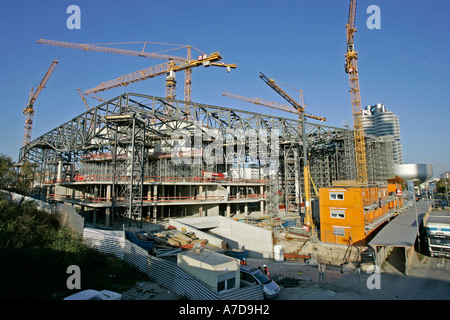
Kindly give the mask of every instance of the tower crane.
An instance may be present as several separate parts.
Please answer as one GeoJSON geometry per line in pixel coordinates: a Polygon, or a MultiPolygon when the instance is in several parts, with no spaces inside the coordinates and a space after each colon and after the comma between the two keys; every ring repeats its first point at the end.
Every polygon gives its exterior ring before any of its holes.
{"type": "Polygon", "coordinates": [[[82,100],[88,111],[90,108],[90,107],[86,100],[86,99],[80,89],[81,88],[77,88],[78,94],[79,92],[80,97],[82,100]]]}
{"type": "Polygon", "coordinates": [[[91,95],[91,97],[99,101],[100,102],[104,102],[108,100],[104,98],[96,95],[91,95]]]}
{"type": "Polygon", "coordinates": [[[213,65],[227,68],[228,72],[232,68],[238,67],[234,64],[216,63],[218,61],[222,58],[219,52],[215,52],[208,55],[202,55],[196,60],[190,60],[183,62],[170,61],[154,66],[127,74],[115,79],[102,83],[96,87],[85,91],[84,95],[88,95],[107,90],[121,86],[125,86],[129,84],[166,74],[166,97],[173,99],[175,98],[175,72],[197,67],[202,65],[206,67],[213,65]]]}
{"type": "MultiPolygon", "coordinates": [[[[177,56],[158,53],[154,53],[144,52],[147,43],[156,44],[162,44],[160,43],[144,41],[138,43],[143,43],[143,49],[140,51],[121,49],[102,46],[91,44],[82,44],[67,42],[44,39],[40,39],[36,43],[47,45],[84,50],[85,51],[91,51],[111,53],[132,56],[168,60],[168,62],[187,63],[191,61],[192,49],[193,49],[203,54],[198,57],[205,57],[205,53],[189,45],[185,45],[163,44],[174,46],[178,49],[183,48],[187,48],[187,58],[177,56]]],[[[166,65],[168,73],[166,76],[166,97],[175,97],[175,85],[176,87],[175,71],[169,73],[170,70],[166,65]]],[[[192,72],[191,68],[184,68],[185,73],[184,96],[184,101],[191,101],[191,94],[192,72]]],[[[213,62],[209,65],[216,66],[221,66],[226,67],[229,72],[231,68],[236,68],[236,65],[227,65],[223,63],[213,62]]],[[[164,66],[155,66],[155,69],[160,69],[164,66]]]]}
{"type": "Polygon", "coordinates": [[[23,113],[25,116],[25,125],[24,129],[23,146],[31,142],[32,127],[33,121],[33,117],[35,112],[34,107],[34,103],[45,86],[47,82],[52,74],[58,63],[55,59],[50,66],[44,77],[41,81],[35,92],[33,87],[30,92],[30,97],[29,101],[23,111],[23,113]]]}
{"type": "MultiPolygon", "coordinates": [[[[291,106],[286,105],[275,102],[269,101],[263,99],[257,98],[250,98],[243,96],[227,92],[223,92],[222,95],[228,97],[247,102],[252,103],[256,105],[261,105],[284,111],[298,115],[298,110],[295,108],[291,106]]],[[[305,117],[307,117],[313,119],[322,121],[326,121],[326,118],[312,115],[305,112],[305,117]]]]}
{"type": "Polygon", "coordinates": [[[297,112],[301,126],[302,134],[303,156],[304,160],[303,171],[304,175],[305,211],[305,225],[311,229],[311,233],[314,234],[314,224],[312,219],[311,200],[311,194],[309,180],[310,179],[309,164],[307,157],[306,137],[305,122],[305,116],[306,118],[304,107],[299,104],[277,85],[273,79],[270,79],[262,73],[260,73],[260,78],[269,86],[280,95],[294,107],[297,112]]]}
{"type": "Polygon", "coordinates": [[[358,70],[357,65],[358,53],[355,49],[354,44],[354,35],[357,30],[355,25],[357,1],[355,0],[350,0],[348,21],[346,25],[347,35],[347,52],[345,56],[345,71],[349,76],[352,110],[354,129],[355,150],[357,171],[357,183],[362,186],[367,185],[368,180],[367,165],[363,124],[358,70]]]}

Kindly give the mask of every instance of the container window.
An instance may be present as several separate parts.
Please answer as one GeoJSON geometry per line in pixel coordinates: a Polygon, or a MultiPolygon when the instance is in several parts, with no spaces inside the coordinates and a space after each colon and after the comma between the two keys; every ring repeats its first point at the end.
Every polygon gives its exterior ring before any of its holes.
{"type": "Polygon", "coordinates": [[[236,280],[235,278],[231,278],[226,280],[220,281],[218,282],[217,286],[217,290],[218,292],[235,288],[236,284],[236,280]]]}
{"type": "Polygon", "coordinates": [[[234,272],[228,272],[230,273],[220,275],[218,276],[217,289],[218,292],[225,290],[229,290],[230,289],[235,288],[236,284],[236,273],[234,272]]]}
{"type": "Polygon", "coordinates": [[[344,200],[344,193],[342,192],[330,192],[330,200],[344,200]]]}
{"type": "Polygon", "coordinates": [[[331,218],[334,218],[345,219],[345,211],[343,210],[330,210],[330,214],[331,218]]]}
{"type": "Polygon", "coordinates": [[[345,236],[345,229],[343,228],[334,228],[333,233],[336,236],[345,236]]]}
{"type": "Polygon", "coordinates": [[[222,291],[226,289],[226,281],[222,281],[218,282],[217,286],[217,290],[218,292],[222,291]]]}

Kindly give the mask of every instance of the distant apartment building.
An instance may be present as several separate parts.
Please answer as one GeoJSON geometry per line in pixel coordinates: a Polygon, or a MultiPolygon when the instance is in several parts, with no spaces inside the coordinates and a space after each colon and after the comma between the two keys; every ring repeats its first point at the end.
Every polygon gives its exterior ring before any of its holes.
{"type": "Polygon", "coordinates": [[[366,106],[363,111],[363,122],[364,132],[376,136],[385,136],[390,135],[393,139],[393,160],[394,164],[403,164],[402,148],[400,140],[401,139],[400,134],[399,117],[391,111],[389,111],[383,104],[379,103],[371,106],[366,106]]]}

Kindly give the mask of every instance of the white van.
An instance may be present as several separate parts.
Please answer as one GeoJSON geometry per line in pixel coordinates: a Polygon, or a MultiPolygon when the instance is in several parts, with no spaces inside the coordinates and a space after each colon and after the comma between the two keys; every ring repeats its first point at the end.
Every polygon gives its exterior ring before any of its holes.
{"type": "Polygon", "coordinates": [[[244,266],[240,265],[240,278],[241,282],[247,282],[255,284],[262,284],[264,292],[265,297],[269,299],[276,297],[280,293],[280,289],[276,282],[268,277],[258,269],[254,267],[248,266],[244,266]]]}

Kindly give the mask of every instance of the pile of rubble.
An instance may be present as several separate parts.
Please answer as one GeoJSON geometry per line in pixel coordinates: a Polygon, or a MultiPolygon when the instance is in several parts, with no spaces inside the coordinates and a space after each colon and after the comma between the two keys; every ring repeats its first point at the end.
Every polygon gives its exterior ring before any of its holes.
{"type": "Polygon", "coordinates": [[[195,243],[200,243],[200,245],[205,245],[208,241],[205,239],[198,239],[195,234],[196,233],[181,232],[175,229],[170,229],[163,231],[154,234],[154,238],[156,243],[160,245],[180,248],[185,249],[189,249],[193,247],[195,243]]]}

